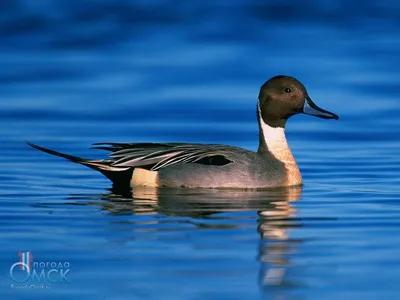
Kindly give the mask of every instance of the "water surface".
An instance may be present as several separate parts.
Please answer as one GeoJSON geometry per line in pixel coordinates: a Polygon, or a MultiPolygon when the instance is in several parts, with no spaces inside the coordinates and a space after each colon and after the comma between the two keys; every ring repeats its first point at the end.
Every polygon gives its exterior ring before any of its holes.
{"type": "Polygon", "coordinates": [[[0,294],[3,299],[72,299],[82,295],[87,299],[342,299],[398,299],[400,270],[399,247],[400,203],[399,112],[398,88],[400,43],[398,37],[400,6],[393,1],[376,3],[372,1],[343,6],[334,1],[293,3],[278,1],[190,1],[33,1],[1,2],[0,57],[0,133],[3,141],[0,150],[0,294]],[[88,149],[93,142],[173,141],[230,144],[256,150],[258,141],[255,108],[259,85],[275,74],[288,74],[300,79],[317,105],[339,114],[340,121],[330,121],[304,116],[293,117],[287,124],[288,140],[304,177],[304,187],[269,191],[228,191],[176,189],[139,189],[130,194],[118,194],[101,174],[28,148],[26,140],[83,157],[102,158],[107,153],[88,149]],[[19,261],[18,252],[31,252],[34,262],[69,262],[68,282],[44,284],[35,288],[17,288],[9,273],[11,265],[19,261]]]}

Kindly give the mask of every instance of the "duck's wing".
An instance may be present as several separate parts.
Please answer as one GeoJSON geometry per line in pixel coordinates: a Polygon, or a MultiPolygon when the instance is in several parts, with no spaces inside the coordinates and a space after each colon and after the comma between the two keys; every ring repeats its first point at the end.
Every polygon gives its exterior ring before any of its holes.
{"type": "Polygon", "coordinates": [[[92,148],[112,151],[109,155],[111,159],[108,161],[111,167],[115,167],[120,168],[125,167],[143,167],[147,169],[155,171],[173,165],[187,163],[199,163],[211,165],[224,165],[233,161],[232,155],[234,151],[233,147],[223,145],[201,144],[171,143],[133,143],[129,144],[119,143],[95,143],[92,148]]]}

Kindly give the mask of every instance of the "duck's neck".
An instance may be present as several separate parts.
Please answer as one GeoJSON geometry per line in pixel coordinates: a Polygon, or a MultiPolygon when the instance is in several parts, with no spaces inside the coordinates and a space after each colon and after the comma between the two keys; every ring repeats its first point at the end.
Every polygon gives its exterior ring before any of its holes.
{"type": "Polygon", "coordinates": [[[302,183],[302,179],[300,171],[296,162],[288,145],[285,133],[285,127],[275,127],[271,126],[264,122],[262,117],[260,108],[258,103],[257,109],[259,126],[260,135],[260,139],[258,151],[259,154],[264,155],[270,154],[277,160],[282,163],[287,171],[287,181],[285,185],[298,185],[302,183]]]}

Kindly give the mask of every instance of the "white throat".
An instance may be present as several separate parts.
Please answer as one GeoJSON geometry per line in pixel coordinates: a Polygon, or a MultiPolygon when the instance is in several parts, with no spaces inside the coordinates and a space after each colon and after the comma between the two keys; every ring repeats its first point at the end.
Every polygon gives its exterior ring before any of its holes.
{"type": "Polygon", "coordinates": [[[287,168],[295,166],[297,167],[295,160],[290,150],[285,134],[285,128],[281,127],[272,127],[265,123],[262,117],[261,112],[260,105],[259,102],[257,107],[258,111],[260,125],[261,135],[264,140],[269,152],[277,159],[283,163],[284,163],[287,168]]]}
{"type": "Polygon", "coordinates": [[[300,171],[288,145],[285,134],[285,129],[282,127],[272,127],[265,123],[262,117],[261,110],[258,102],[258,113],[260,125],[261,134],[262,138],[265,142],[267,148],[266,150],[272,154],[276,159],[282,163],[287,171],[287,175],[285,181],[282,185],[286,186],[298,185],[302,184],[302,177],[300,171]]]}

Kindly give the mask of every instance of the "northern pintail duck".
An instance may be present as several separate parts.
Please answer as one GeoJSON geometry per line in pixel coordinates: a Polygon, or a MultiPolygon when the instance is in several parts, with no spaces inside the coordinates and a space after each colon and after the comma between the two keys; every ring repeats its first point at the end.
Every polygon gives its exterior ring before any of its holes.
{"type": "Polygon", "coordinates": [[[326,119],[338,119],[338,115],[320,108],[312,101],[302,83],[292,77],[286,76],[277,76],[270,79],[262,85],[258,98],[257,109],[257,114],[259,129],[259,146],[256,152],[233,146],[214,144],[158,143],[95,143],[93,148],[110,151],[110,159],[98,160],[91,160],[65,154],[28,143],[32,147],[89,167],[102,173],[117,186],[125,188],[141,186],[158,187],[191,187],[214,188],[269,188],[298,185],[302,184],[302,177],[296,162],[289,148],[285,135],[285,127],[287,119],[296,114],[302,113],[326,119]]]}

